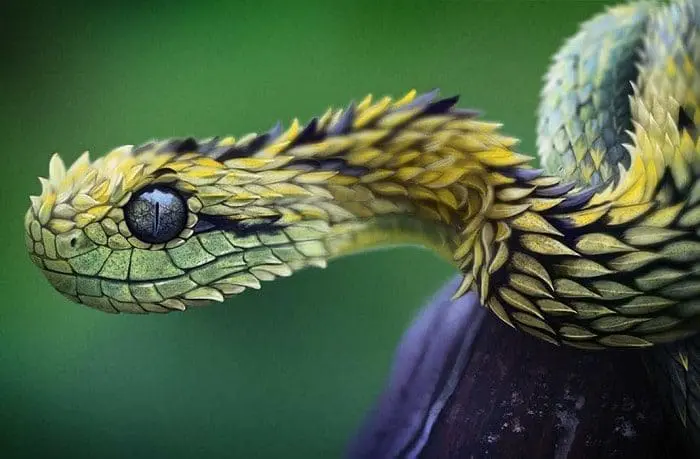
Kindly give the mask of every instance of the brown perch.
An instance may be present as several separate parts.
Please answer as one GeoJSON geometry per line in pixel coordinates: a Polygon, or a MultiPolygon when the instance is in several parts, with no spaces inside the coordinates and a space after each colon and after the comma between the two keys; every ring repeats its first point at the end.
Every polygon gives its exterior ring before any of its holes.
{"type": "Polygon", "coordinates": [[[459,282],[455,279],[420,314],[399,344],[390,378],[384,391],[350,446],[347,456],[354,458],[422,457],[427,458],[550,458],[554,459],[629,458],[637,459],[690,457],[682,448],[675,419],[666,415],[657,389],[651,386],[644,362],[644,351],[583,351],[570,348],[558,348],[510,328],[480,306],[475,294],[469,294],[454,302],[449,299],[459,282]]]}

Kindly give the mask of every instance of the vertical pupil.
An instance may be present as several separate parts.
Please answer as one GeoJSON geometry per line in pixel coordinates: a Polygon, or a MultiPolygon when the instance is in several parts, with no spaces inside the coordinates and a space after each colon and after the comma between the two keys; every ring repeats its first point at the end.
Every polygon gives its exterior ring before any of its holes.
{"type": "Polygon", "coordinates": [[[155,216],[153,220],[153,234],[158,234],[159,226],[159,202],[155,201],[155,216]]]}
{"type": "Polygon", "coordinates": [[[162,243],[167,242],[175,237],[184,229],[187,218],[187,210],[184,200],[178,192],[167,187],[159,186],[151,186],[143,189],[133,196],[124,208],[124,214],[127,225],[134,236],[145,243],[162,243]]]}

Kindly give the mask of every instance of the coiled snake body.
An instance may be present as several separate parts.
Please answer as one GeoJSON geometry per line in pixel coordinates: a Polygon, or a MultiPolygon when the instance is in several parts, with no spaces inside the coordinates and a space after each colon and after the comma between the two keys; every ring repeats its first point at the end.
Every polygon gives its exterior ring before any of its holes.
{"type": "Polygon", "coordinates": [[[529,166],[531,158],[516,152],[516,140],[500,133],[500,125],[479,120],[475,112],[456,108],[457,98],[438,99],[435,92],[418,96],[412,91],[399,100],[367,98],[342,110],[331,109],[302,127],[295,121],[285,132],[278,125],[266,133],[201,140],[176,139],[118,148],[92,162],[84,154],[68,170],[56,154],[50,161],[50,179],[42,179],[42,195],[33,198],[25,219],[26,241],[31,258],[57,290],[70,299],[107,312],[166,312],[218,300],[307,267],[324,266],[329,259],[377,245],[416,243],[427,245],[446,257],[465,275],[455,297],[475,289],[483,304],[507,324],[552,343],[588,349],[655,347],[677,417],[690,432],[700,431],[700,348],[694,336],[700,328],[700,151],[697,135],[700,89],[700,2],[680,0],[668,4],[636,3],[615,7],[587,22],[555,57],[544,86],[538,129],[538,146],[546,172],[529,166]]]}

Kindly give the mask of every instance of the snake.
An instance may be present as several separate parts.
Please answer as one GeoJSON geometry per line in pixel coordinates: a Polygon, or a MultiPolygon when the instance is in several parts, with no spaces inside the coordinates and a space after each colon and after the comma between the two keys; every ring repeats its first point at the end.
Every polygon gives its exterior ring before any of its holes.
{"type": "Polygon", "coordinates": [[[117,147],[92,161],[87,151],[68,167],[57,153],[50,158],[48,178],[40,178],[42,194],[32,197],[24,221],[26,245],[31,259],[57,291],[70,300],[109,313],[166,313],[217,302],[307,268],[324,268],[330,260],[380,247],[417,244],[433,250],[456,268],[462,277],[454,298],[476,291],[482,304],[510,327],[556,345],[592,350],[652,348],[656,353],[665,394],[682,426],[697,436],[700,429],[700,267],[700,149],[698,138],[700,83],[700,1],[674,0],[667,2],[636,2],[612,6],[583,23],[552,58],[544,83],[538,114],[537,141],[541,169],[533,165],[534,157],[520,152],[518,139],[507,134],[500,123],[485,120],[478,111],[458,106],[459,98],[412,90],[400,98],[368,96],[341,108],[333,108],[303,124],[295,118],[285,129],[280,122],[266,132],[206,138],[173,138],[117,147]]]}

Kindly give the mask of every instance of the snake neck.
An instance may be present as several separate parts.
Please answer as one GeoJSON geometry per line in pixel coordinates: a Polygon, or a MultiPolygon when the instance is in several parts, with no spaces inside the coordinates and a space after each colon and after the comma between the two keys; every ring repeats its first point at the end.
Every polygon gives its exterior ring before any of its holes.
{"type": "MultiPolygon", "coordinates": [[[[433,250],[463,271],[478,271],[493,253],[492,247],[508,239],[510,231],[505,221],[532,206],[543,209],[557,203],[559,180],[529,166],[530,158],[512,150],[519,140],[499,133],[500,124],[477,120],[475,111],[455,109],[457,97],[434,101],[435,92],[415,98],[412,92],[402,99],[394,103],[387,97],[371,105],[369,97],[358,105],[313,120],[299,132],[293,129],[276,142],[253,154],[257,158],[284,158],[285,165],[276,172],[295,174],[306,171],[305,183],[313,184],[313,194],[297,201],[293,208],[308,217],[320,219],[327,228],[324,243],[330,258],[397,244],[421,245],[433,250]]],[[[235,169],[248,160],[229,159],[224,164],[235,169]]]]}

